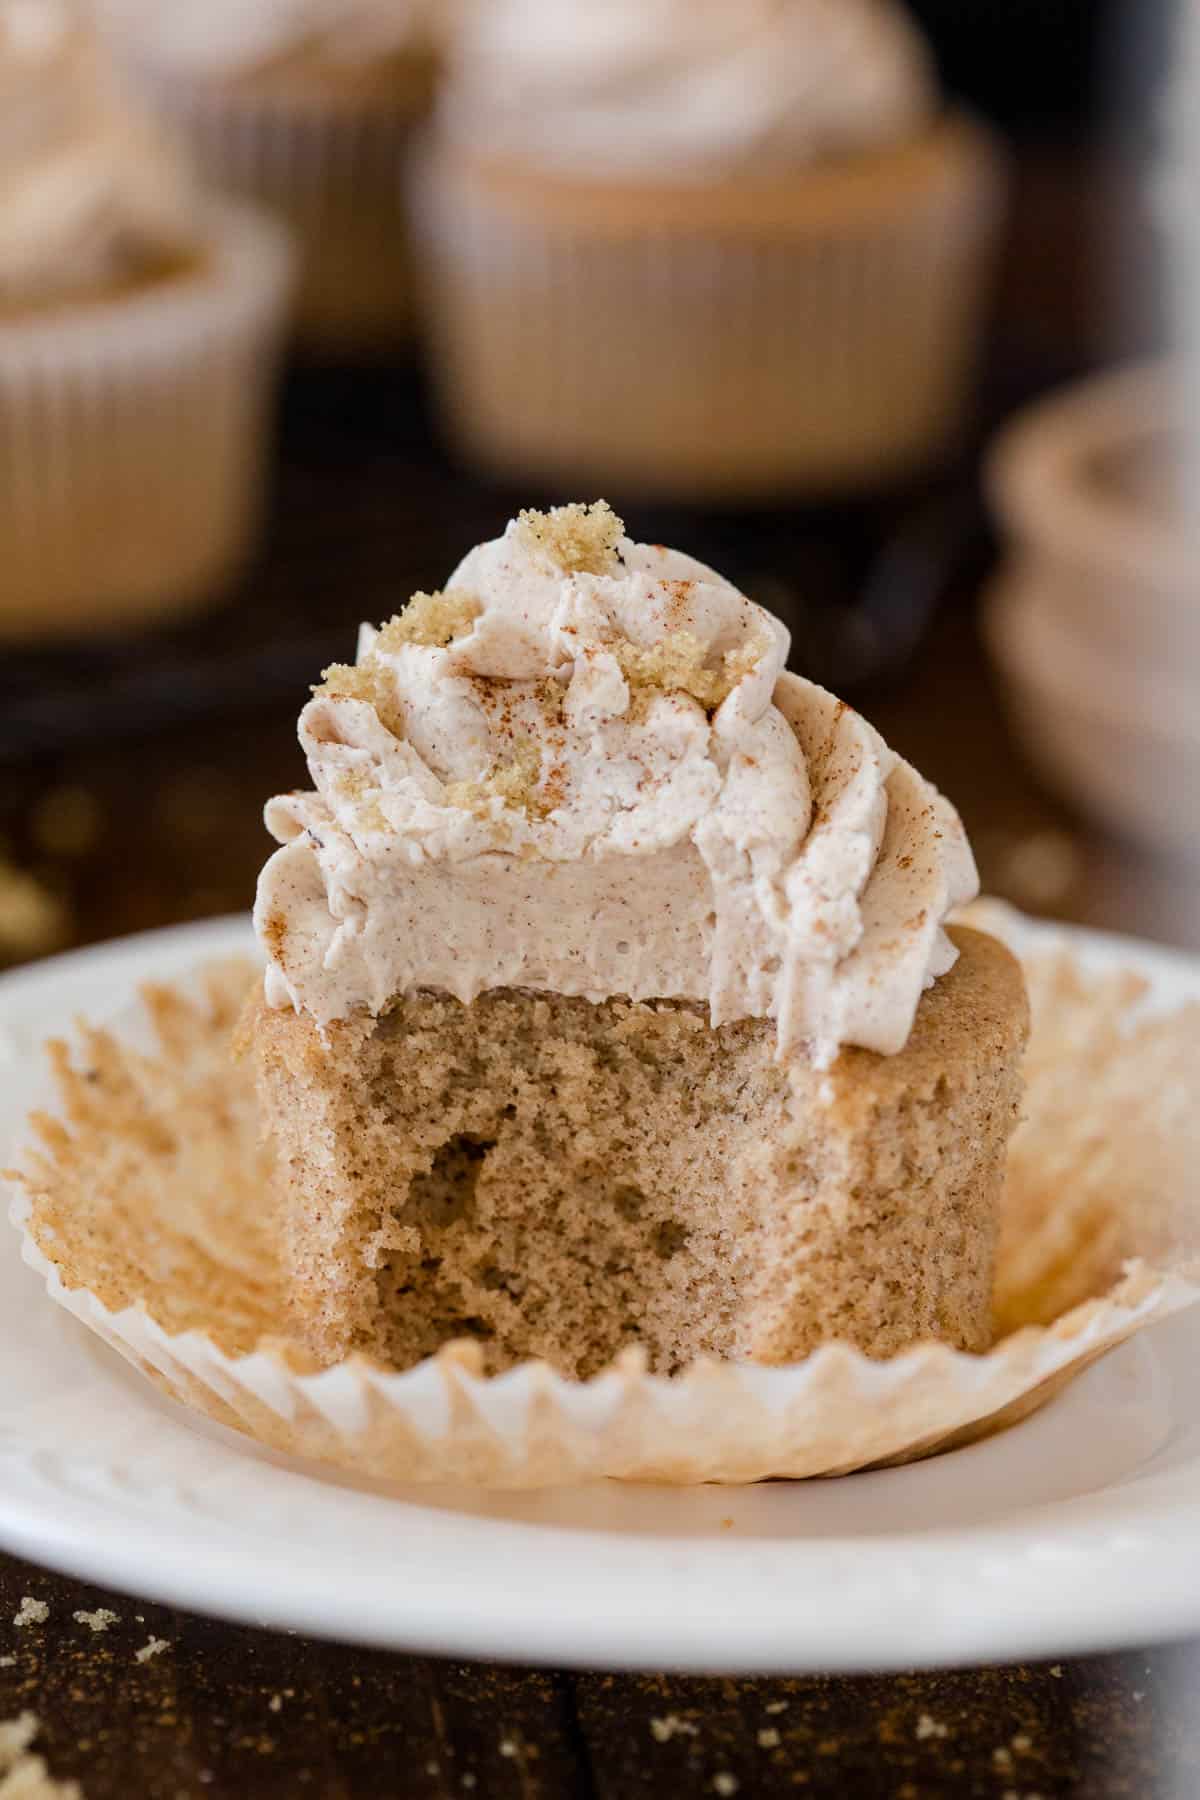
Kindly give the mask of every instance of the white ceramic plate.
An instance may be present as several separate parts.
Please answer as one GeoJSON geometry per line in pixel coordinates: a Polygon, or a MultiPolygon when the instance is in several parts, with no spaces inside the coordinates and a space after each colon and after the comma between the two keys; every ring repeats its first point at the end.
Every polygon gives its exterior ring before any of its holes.
{"type": "MultiPolygon", "coordinates": [[[[1112,1354],[1031,1421],[997,1439],[912,1468],[815,1483],[685,1491],[604,1483],[578,1490],[494,1495],[446,1489],[371,1490],[275,1459],[170,1405],[47,1297],[20,1260],[16,1233],[0,1236],[0,1546],[96,1582],[224,1617],[400,1649],[571,1665],[739,1672],[850,1670],[1058,1655],[1200,1632],[1200,1308],[1112,1354]]],[[[9,1149],[41,1072],[33,1045],[81,1011],[100,1017],[123,1006],[138,979],[173,975],[205,956],[249,945],[247,925],[234,920],[145,936],[43,964],[0,980],[0,1145],[9,1149]]],[[[1088,959],[1141,965],[1164,999],[1200,992],[1200,963],[1130,942],[1075,934],[1088,959]]]]}

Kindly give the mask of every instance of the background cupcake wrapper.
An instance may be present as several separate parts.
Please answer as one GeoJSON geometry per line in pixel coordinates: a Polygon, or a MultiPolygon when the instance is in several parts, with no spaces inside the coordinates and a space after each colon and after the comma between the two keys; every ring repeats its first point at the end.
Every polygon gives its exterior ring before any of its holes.
{"type": "Polygon", "coordinates": [[[408,335],[413,307],[413,273],[402,181],[403,162],[425,105],[417,90],[392,97],[313,89],[298,97],[236,85],[194,81],[140,71],[140,80],[155,108],[183,139],[204,179],[220,190],[266,208],[286,222],[299,252],[294,314],[297,331],[314,351],[349,352],[391,348],[408,335]]]}
{"type": "Polygon", "coordinates": [[[448,430],[470,457],[495,470],[553,474],[557,487],[624,485],[713,496],[751,495],[793,486],[820,491],[903,471],[939,451],[961,423],[981,321],[1002,186],[986,139],[948,137],[947,164],[922,193],[899,191],[895,203],[821,210],[803,229],[757,232],[643,218],[625,231],[590,221],[588,210],[517,203],[444,151],[419,158],[412,186],[435,372],[448,430]]]}
{"type": "MultiPolygon", "coordinates": [[[[1137,1170],[1114,1169],[1103,1148],[1119,1134],[1132,1158],[1176,1117],[1157,1112],[1153,1092],[1172,1057],[1194,1055],[1200,1024],[1196,1007],[1163,1020],[1144,1019],[1145,984],[1127,976],[1092,982],[1062,958],[1036,969],[1030,1117],[1019,1139],[1007,1266],[997,1290],[1011,1334],[982,1357],[927,1343],[883,1363],[831,1344],[790,1369],[701,1362],[673,1381],[649,1375],[633,1351],[591,1381],[577,1384],[536,1363],[490,1379],[480,1373],[478,1347],[458,1343],[402,1375],[354,1359],[320,1372],[269,1332],[279,1307],[264,1260],[270,1237],[263,1164],[245,1075],[228,1060],[228,1034],[249,977],[247,965],[215,971],[196,990],[148,989],[146,1015],[117,1034],[85,1030],[75,1053],[56,1052],[60,1099],[24,1164],[12,1210],[27,1262],[45,1278],[50,1295],[173,1398],[283,1453],[387,1482],[450,1481],[498,1487],[533,1487],[608,1477],[684,1484],[830,1475],[926,1455],[986,1435],[1027,1415],[1091,1362],[1144,1326],[1200,1300],[1200,1266],[1169,1249],[1193,1223],[1190,1173],[1170,1204],[1142,1207],[1137,1170]],[[1132,1064],[1144,1055],[1151,1064],[1140,1122],[1132,1064]],[[1126,1257],[1140,1239],[1171,1269],[1126,1257]],[[1113,1100],[1123,1092],[1130,1103],[1114,1124],[1113,1100]],[[1047,1178],[1039,1145],[1057,1156],[1047,1178]]],[[[1181,1171],[1195,1166],[1195,1117],[1188,1142],[1171,1148],[1181,1171]]]]}
{"type": "Polygon", "coordinates": [[[276,226],[235,208],[214,209],[203,259],[197,266],[115,295],[0,326],[0,639],[121,625],[180,610],[211,596],[246,555],[259,515],[271,397],[280,352],[291,265],[286,241],[276,226]]]}

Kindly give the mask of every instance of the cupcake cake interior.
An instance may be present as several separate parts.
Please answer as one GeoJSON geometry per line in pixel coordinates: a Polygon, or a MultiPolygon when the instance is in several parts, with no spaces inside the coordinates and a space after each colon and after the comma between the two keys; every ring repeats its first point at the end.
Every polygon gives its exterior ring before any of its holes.
{"type": "Polygon", "coordinates": [[[911,1046],[896,1060],[850,1051],[840,1061],[830,1105],[825,1076],[776,1061],[772,1026],[760,1020],[713,1026],[698,1002],[602,1003],[504,988],[467,1006],[444,994],[422,993],[398,1002],[379,1019],[338,1029],[331,1045],[261,1005],[252,1021],[271,1109],[266,1120],[288,1176],[310,1200],[283,1213],[287,1260],[306,1341],[331,1359],[356,1348],[403,1369],[458,1338],[477,1337],[493,1370],[535,1355],[579,1376],[594,1373],[630,1344],[644,1346],[653,1367],[667,1372],[704,1354],[777,1362],[796,1360],[825,1340],[844,1336],[883,1356],[924,1335],[979,1350],[989,1342],[994,1188],[1017,1095],[1016,1061],[1023,1021],[1020,976],[1004,950],[976,932],[959,932],[960,961],[922,1009],[911,1046]]]}

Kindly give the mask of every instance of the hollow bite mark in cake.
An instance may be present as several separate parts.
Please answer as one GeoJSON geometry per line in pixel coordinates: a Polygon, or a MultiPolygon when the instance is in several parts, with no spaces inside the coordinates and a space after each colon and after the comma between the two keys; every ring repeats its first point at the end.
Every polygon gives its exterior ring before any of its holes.
{"type": "Polygon", "coordinates": [[[456,1337],[476,1337],[495,1368],[532,1356],[585,1376],[634,1343],[663,1371],[706,1353],[778,1364],[837,1338],[882,1356],[929,1336],[975,1350],[989,1343],[993,1257],[1004,1150],[1016,1117],[1027,1016],[1021,975],[1007,951],[978,932],[946,930],[946,915],[977,888],[973,861],[957,814],[854,711],[785,669],[787,631],[707,567],[673,550],[635,544],[600,503],[520,515],[501,538],[471,552],[439,595],[421,595],[380,631],[363,628],[356,665],[330,669],[299,721],[314,790],[272,800],[266,820],[281,845],[261,876],[255,919],[269,969],[243,1025],[276,1158],[277,1219],[288,1272],[290,1328],[326,1361],[359,1350],[404,1367],[456,1337]]]}

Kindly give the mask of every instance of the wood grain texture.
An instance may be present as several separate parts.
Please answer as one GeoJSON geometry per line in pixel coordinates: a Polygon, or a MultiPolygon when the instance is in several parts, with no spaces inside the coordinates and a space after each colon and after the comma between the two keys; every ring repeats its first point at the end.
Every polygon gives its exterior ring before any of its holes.
{"type": "Polygon", "coordinates": [[[961,1800],[963,1796],[1063,1800],[1188,1800],[1200,1777],[1200,1722],[1193,1704],[1199,1665],[1195,1646],[1023,1667],[851,1679],[744,1680],[558,1673],[396,1656],[215,1623],[60,1578],[10,1558],[0,1558],[0,1720],[33,1708],[42,1723],[38,1747],[57,1779],[78,1778],[88,1800],[450,1800],[658,1800],[664,1796],[828,1796],[832,1800],[961,1800]],[[46,1622],[17,1628],[12,1622],[26,1594],[49,1606],[46,1622]],[[76,1612],[115,1611],[117,1622],[95,1633],[76,1612]],[[166,1647],[141,1664],[136,1653],[154,1638],[166,1647]]]}

